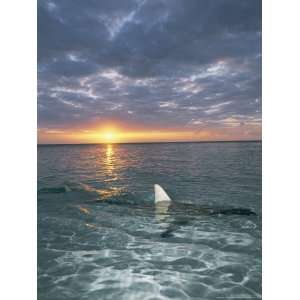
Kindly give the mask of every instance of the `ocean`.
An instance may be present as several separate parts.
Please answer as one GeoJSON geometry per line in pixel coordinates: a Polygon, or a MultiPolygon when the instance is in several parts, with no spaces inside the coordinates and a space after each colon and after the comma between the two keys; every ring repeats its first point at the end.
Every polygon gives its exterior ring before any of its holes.
{"type": "Polygon", "coordinates": [[[89,299],[144,299],[261,299],[261,142],[214,142],[208,143],[101,144],[97,145],[38,145],[38,299],[48,300],[89,299]],[[180,204],[177,209],[161,211],[154,206],[154,184],[160,184],[167,192],[175,204],[180,204]],[[254,214],[229,213],[241,208],[254,214]],[[211,215],[208,211],[218,212],[211,215]]]}

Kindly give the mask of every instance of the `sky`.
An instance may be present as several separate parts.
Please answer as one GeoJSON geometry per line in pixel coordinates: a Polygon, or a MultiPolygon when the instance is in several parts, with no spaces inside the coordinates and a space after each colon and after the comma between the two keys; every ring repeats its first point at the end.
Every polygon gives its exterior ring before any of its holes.
{"type": "Polygon", "coordinates": [[[118,142],[187,141],[225,140],[254,140],[261,139],[261,1],[255,0],[117,0],[38,0],[38,143],[85,143],[118,142]]]}

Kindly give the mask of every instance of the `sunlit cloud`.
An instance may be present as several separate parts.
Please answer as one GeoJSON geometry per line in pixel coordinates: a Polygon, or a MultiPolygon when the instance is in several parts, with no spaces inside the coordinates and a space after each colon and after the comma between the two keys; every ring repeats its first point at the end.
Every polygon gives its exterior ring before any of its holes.
{"type": "Polygon", "coordinates": [[[116,139],[121,142],[129,141],[229,139],[261,139],[261,4],[259,0],[245,1],[234,1],[234,6],[227,1],[203,1],[199,0],[179,1],[168,0],[148,1],[131,0],[117,1],[73,1],[41,0],[38,4],[38,122],[40,143],[87,142],[102,142],[95,132],[111,122],[122,128],[122,138],[116,139]],[[52,131],[63,131],[63,134],[49,133],[52,131]],[[201,127],[202,134],[196,134],[200,129],[194,127],[201,127]]]}

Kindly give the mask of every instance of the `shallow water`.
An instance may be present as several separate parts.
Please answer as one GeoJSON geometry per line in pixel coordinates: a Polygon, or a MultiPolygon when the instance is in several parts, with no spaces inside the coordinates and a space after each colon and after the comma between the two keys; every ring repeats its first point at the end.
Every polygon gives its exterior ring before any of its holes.
{"type": "Polygon", "coordinates": [[[38,299],[220,299],[261,299],[261,143],[249,142],[241,143],[184,143],[42,146],[38,146],[38,299]],[[153,183],[164,187],[174,202],[189,203],[171,211],[162,211],[154,207],[153,183]],[[244,208],[253,210],[258,215],[207,215],[201,213],[201,207],[244,208]]]}

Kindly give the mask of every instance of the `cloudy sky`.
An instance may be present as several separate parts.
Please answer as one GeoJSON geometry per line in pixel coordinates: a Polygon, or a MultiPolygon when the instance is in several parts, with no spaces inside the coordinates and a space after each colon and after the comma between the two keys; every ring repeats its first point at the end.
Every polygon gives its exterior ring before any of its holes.
{"type": "Polygon", "coordinates": [[[261,0],[127,0],[38,0],[38,135],[40,143],[89,142],[101,142],[101,132],[111,130],[118,133],[120,141],[260,139],[261,133],[261,0]]]}

